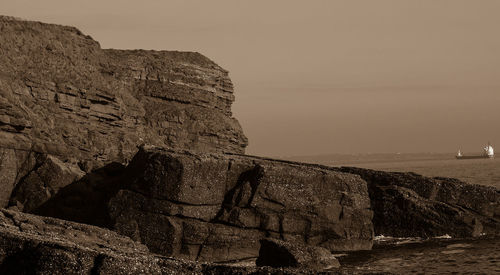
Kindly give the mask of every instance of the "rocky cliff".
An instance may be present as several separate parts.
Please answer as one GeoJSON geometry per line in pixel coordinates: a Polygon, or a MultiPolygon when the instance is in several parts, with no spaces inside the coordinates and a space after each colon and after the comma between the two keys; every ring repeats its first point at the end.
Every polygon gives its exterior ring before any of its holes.
{"type": "Polygon", "coordinates": [[[342,273],[332,251],[364,250],[372,247],[374,234],[429,237],[447,234],[457,237],[500,236],[500,194],[497,189],[471,185],[452,179],[427,178],[411,173],[389,173],[357,168],[336,168],[243,155],[247,141],[238,122],[231,116],[231,105],[234,100],[232,84],[226,71],[200,54],[183,52],[103,50],[96,41],[74,28],[0,17],[0,208],[8,206],[10,210],[0,210],[0,273],[49,274],[173,274],[177,272],[192,274],[288,274],[321,272],[342,273]],[[256,261],[259,265],[295,267],[299,270],[275,269],[262,267],[238,268],[225,265],[203,264],[199,261],[226,262],[256,261]]]}
{"type": "MultiPolygon", "coordinates": [[[[75,169],[87,172],[113,161],[124,163],[131,159],[137,150],[136,146],[145,143],[166,147],[187,148],[204,152],[228,152],[243,153],[248,142],[239,124],[231,115],[231,105],[234,100],[233,87],[226,71],[201,54],[189,52],[102,50],[98,43],[75,28],[13,19],[8,17],[0,17],[0,169],[1,173],[0,180],[0,206],[7,206],[9,193],[34,170],[43,165],[47,155],[55,156],[70,170],[76,171],[74,177],[83,174],[75,169]]],[[[45,190],[51,194],[55,190],[45,190]]]]}

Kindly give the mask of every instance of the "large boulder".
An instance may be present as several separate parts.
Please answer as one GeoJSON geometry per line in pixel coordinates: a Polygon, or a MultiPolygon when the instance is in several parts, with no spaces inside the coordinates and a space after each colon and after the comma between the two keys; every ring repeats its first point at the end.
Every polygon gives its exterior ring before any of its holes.
{"type": "Polygon", "coordinates": [[[374,212],[373,222],[376,235],[382,235],[400,237],[433,237],[447,234],[453,237],[475,237],[483,235],[500,235],[500,193],[498,188],[468,184],[459,180],[447,178],[430,178],[413,173],[391,172],[385,172],[353,167],[343,167],[336,170],[361,176],[368,184],[372,208],[374,212]]]}
{"type": "Polygon", "coordinates": [[[110,215],[115,230],[145,244],[154,252],[171,256],[204,261],[234,261],[258,257],[260,240],[266,237],[274,237],[294,243],[320,246],[333,251],[371,249],[373,235],[372,216],[366,183],[357,176],[351,175],[313,166],[233,154],[204,154],[147,147],[140,150],[127,168],[128,183],[109,202],[110,215]]]}
{"type": "MultiPolygon", "coordinates": [[[[102,50],[99,43],[75,28],[14,19],[0,15],[0,207],[5,207],[9,201],[11,192],[15,189],[23,175],[33,170],[33,154],[41,154],[45,157],[56,157],[63,163],[77,164],[80,169],[87,173],[112,162],[126,163],[136,154],[138,144],[146,143],[166,147],[185,148],[205,152],[226,152],[243,153],[247,142],[238,121],[231,116],[231,105],[234,100],[233,87],[227,71],[199,53],[168,51],[144,51],[102,50]]],[[[31,178],[22,189],[39,189],[34,182],[43,180],[31,178]]],[[[16,195],[15,201],[20,202],[26,200],[26,195],[16,195]]],[[[37,196],[35,205],[45,199],[37,196]]]]}

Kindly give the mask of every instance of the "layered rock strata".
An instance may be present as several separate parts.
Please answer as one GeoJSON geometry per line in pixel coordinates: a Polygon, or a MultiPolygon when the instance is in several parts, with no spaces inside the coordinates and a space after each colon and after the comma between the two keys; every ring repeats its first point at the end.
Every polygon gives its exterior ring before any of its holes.
{"type": "Polygon", "coordinates": [[[468,184],[456,179],[444,178],[429,178],[414,173],[386,172],[350,167],[341,167],[339,171],[359,175],[367,182],[374,216],[373,221],[375,233],[381,235],[400,237],[432,237],[446,235],[455,237],[500,236],[500,193],[497,188],[484,186],[468,184]]]}
{"type": "MultiPolygon", "coordinates": [[[[238,122],[231,116],[231,104],[234,100],[233,87],[226,71],[201,54],[188,52],[102,50],[98,43],[75,28],[13,19],[8,17],[0,17],[0,103],[0,191],[0,207],[6,206],[12,191],[29,172],[37,169],[33,154],[46,154],[42,157],[55,156],[70,169],[75,163],[79,169],[88,172],[113,161],[124,163],[131,159],[137,150],[136,146],[143,143],[153,144],[164,147],[186,148],[206,152],[228,152],[243,153],[247,141],[238,122]]],[[[18,198],[23,194],[13,194],[18,198]]]]}
{"type": "Polygon", "coordinates": [[[110,214],[115,230],[145,244],[155,253],[194,260],[223,262],[257,258],[260,246],[259,241],[266,237],[272,237],[300,244],[319,246],[338,251],[370,249],[373,237],[372,216],[366,183],[357,176],[315,167],[240,155],[206,154],[165,150],[151,147],[140,150],[127,168],[130,182],[113,197],[109,203],[110,214]]]}
{"type": "MultiPolygon", "coordinates": [[[[92,226],[50,218],[36,216],[15,211],[0,209],[0,274],[39,274],[43,275],[64,274],[189,274],[197,275],[234,274],[242,275],[259,274],[316,274],[315,269],[305,268],[293,268],[284,269],[261,267],[242,267],[201,263],[170,258],[150,253],[145,246],[130,239],[108,230],[92,226]]],[[[348,270],[335,269],[328,274],[351,274],[348,270]]]]}

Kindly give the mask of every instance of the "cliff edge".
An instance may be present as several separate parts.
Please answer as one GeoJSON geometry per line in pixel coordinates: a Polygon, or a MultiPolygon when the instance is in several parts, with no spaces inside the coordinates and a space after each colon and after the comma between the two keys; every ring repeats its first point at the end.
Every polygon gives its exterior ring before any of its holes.
{"type": "Polygon", "coordinates": [[[238,122],[231,114],[231,105],[234,100],[233,87],[227,71],[199,53],[190,52],[101,49],[100,44],[76,28],[21,20],[0,16],[0,172],[0,188],[3,194],[0,198],[0,206],[7,206],[8,194],[32,171],[43,165],[46,156],[54,156],[68,169],[74,171],[74,178],[111,162],[127,163],[137,151],[137,145],[145,143],[164,147],[183,148],[203,152],[222,152],[243,153],[248,142],[238,122]]]}

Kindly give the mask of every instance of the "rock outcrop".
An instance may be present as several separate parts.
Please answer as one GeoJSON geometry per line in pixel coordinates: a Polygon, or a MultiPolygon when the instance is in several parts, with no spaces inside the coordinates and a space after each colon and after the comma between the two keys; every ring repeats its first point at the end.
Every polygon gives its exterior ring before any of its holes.
{"type": "Polygon", "coordinates": [[[201,153],[189,151],[169,150],[144,145],[126,168],[117,164],[104,167],[61,189],[58,194],[36,209],[33,213],[106,227],[144,243],[155,253],[194,260],[225,262],[245,260],[258,257],[261,239],[268,237],[280,238],[294,243],[321,246],[330,250],[345,251],[371,248],[373,233],[371,222],[372,216],[366,183],[357,176],[332,171],[326,168],[241,155],[229,154],[201,153]]]}
{"type": "MultiPolygon", "coordinates": [[[[0,17],[0,104],[0,192],[0,207],[6,206],[12,192],[19,184],[36,188],[31,177],[28,184],[22,182],[27,174],[33,175],[41,164],[33,159],[43,159],[54,155],[71,170],[73,165],[86,172],[114,161],[124,163],[131,159],[137,150],[135,146],[145,143],[166,147],[185,148],[206,152],[228,152],[243,153],[247,141],[238,122],[231,116],[231,105],[234,100],[233,87],[226,71],[201,54],[188,52],[102,50],[98,43],[75,28],[13,19],[8,17],[0,17]],[[46,154],[40,157],[35,154],[46,154]]],[[[13,194],[17,202],[23,203],[24,194],[13,194]]]]}
{"type": "MultiPolygon", "coordinates": [[[[92,226],[50,218],[36,216],[19,212],[0,209],[0,274],[39,274],[43,275],[64,274],[189,274],[195,275],[236,274],[240,275],[261,274],[316,274],[315,269],[305,268],[297,268],[279,269],[267,267],[242,267],[201,263],[170,258],[150,253],[146,246],[108,230],[92,226]]],[[[349,270],[334,269],[328,274],[352,274],[349,270]]]]}
{"type": "Polygon", "coordinates": [[[173,260],[169,261],[148,253],[148,249],[143,245],[111,231],[92,226],[79,224],[50,218],[44,218],[14,211],[0,210],[0,263],[0,274],[142,274],[146,273],[150,274],[173,273],[177,270],[188,270],[189,266],[173,260]]]}
{"type": "Polygon", "coordinates": [[[372,208],[375,214],[373,219],[375,234],[398,237],[433,237],[447,234],[453,237],[476,237],[481,235],[500,236],[500,193],[496,188],[484,186],[467,184],[459,180],[447,178],[429,178],[414,173],[386,172],[350,167],[341,167],[338,171],[360,175],[368,184],[372,208]]]}
{"type": "Polygon", "coordinates": [[[117,231],[145,244],[154,252],[170,256],[195,260],[220,262],[241,260],[258,257],[260,239],[271,237],[297,243],[319,246],[338,251],[370,249],[373,237],[372,216],[366,183],[357,176],[304,165],[233,154],[207,154],[174,151],[155,148],[146,148],[139,151],[127,168],[130,182],[109,201],[110,216],[117,231]]]}

